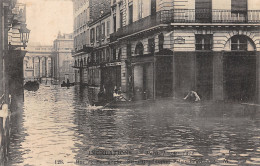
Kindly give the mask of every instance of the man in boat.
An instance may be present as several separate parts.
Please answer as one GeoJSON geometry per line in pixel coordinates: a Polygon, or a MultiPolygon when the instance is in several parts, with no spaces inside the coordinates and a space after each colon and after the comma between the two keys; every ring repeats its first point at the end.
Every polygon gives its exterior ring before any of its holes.
{"type": "Polygon", "coordinates": [[[121,87],[118,89],[115,87],[114,91],[113,96],[116,101],[128,101],[124,96],[121,90],[121,87]]]}
{"type": "Polygon", "coordinates": [[[201,100],[198,94],[196,94],[198,93],[194,91],[190,91],[185,98],[182,99],[193,102],[197,102],[201,100]]]}
{"type": "Polygon", "coordinates": [[[113,98],[117,101],[119,101],[120,95],[118,94],[118,90],[116,86],[115,86],[113,94],[113,98]]]}

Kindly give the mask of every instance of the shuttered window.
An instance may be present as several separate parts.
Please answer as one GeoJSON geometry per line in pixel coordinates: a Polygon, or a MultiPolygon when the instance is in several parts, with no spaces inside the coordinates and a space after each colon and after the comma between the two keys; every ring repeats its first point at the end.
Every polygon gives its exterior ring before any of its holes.
{"type": "Polygon", "coordinates": [[[232,12],[246,12],[247,10],[247,0],[232,0],[231,3],[231,8],[232,12]]]}

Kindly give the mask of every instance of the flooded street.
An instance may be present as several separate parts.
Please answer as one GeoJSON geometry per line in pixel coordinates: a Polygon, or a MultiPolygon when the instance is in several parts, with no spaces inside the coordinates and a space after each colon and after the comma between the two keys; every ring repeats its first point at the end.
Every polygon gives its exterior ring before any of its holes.
{"type": "Polygon", "coordinates": [[[7,165],[19,166],[30,165],[42,166],[53,165],[116,165],[228,165],[260,165],[260,116],[259,111],[252,114],[243,116],[236,112],[236,107],[223,109],[214,110],[213,108],[196,105],[174,104],[169,99],[159,100],[154,103],[150,103],[146,106],[129,109],[121,109],[89,110],[86,106],[89,101],[87,88],[82,88],[77,86],[69,88],[52,87],[46,87],[41,85],[39,90],[35,92],[29,91],[24,91],[24,102],[19,101],[17,111],[11,115],[11,128],[9,153],[7,165]]]}

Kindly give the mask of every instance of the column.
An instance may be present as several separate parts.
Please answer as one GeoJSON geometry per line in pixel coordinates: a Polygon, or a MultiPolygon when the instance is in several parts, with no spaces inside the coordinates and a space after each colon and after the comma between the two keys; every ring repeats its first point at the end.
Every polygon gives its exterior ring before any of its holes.
{"type": "Polygon", "coordinates": [[[259,104],[260,104],[260,74],[259,76],[260,72],[260,52],[258,52],[260,51],[256,52],[256,103],[259,104]]]}
{"type": "Polygon", "coordinates": [[[32,77],[35,78],[34,73],[35,75],[35,73],[34,69],[35,71],[34,66],[34,57],[32,57],[32,61],[33,65],[32,63],[33,67],[32,65],[33,69],[32,77]]]}
{"type": "Polygon", "coordinates": [[[172,66],[173,80],[173,87],[172,85],[173,89],[173,93],[172,93],[174,98],[177,97],[176,90],[176,82],[177,84],[176,79],[177,81],[176,72],[176,67],[175,60],[175,56],[173,53],[172,62],[172,66]]]}
{"type": "MultiPolygon", "coordinates": [[[[2,42],[0,45],[0,70],[1,68],[0,73],[0,94],[2,97],[3,92],[4,94],[3,78],[4,77],[3,74],[3,64],[4,50],[2,42]]],[[[0,14],[0,41],[3,42],[4,40],[3,34],[4,28],[4,24],[2,24],[3,22],[3,13],[2,6],[0,6],[1,9],[0,14]]]]}
{"type": "Polygon", "coordinates": [[[214,52],[213,55],[213,100],[224,100],[224,93],[223,82],[224,84],[223,77],[223,52],[214,52]]]}

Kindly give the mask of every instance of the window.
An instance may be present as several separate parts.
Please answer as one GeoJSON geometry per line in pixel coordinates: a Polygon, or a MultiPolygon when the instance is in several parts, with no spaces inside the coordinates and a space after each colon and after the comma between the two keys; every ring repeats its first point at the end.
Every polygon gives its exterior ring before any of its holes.
{"type": "Polygon", "coordinates": [[[112,53],[113,51],[113,60],[116,60],[116,48],[113,48],[112,53]]]}
{"type": "Polygon", "coordinates": [[[212,0],[195,0],[195,16],[196,22],[211,22],[212,20],[212,0]]]}
{"type": "Polygon", "coordinates": [[[159,51],[162,51],[163,50],[164,40],[164,35],[161,33],[158,37],[159,41],[158,45],[159,47],[159,51]]]}
{"type": "Polygon", "coordinates": [[[106,37],[105,36],[105,29],[106,31],[105,27],[105,23],[102,23],[102,38],[106,37]]]}
{"type": "Polygon", "coordinates": [[[109,62],[111,58],[110,57],[110,50],[111,49],[107,48],[106,52],[106,56],[107,60],[106,58],[107,62],[109,62]]]}
{"type": "Polygon", "coordinates": [[[127,56],[128,58],[132,56],[131,44],[127,44],[127,56]]]}
{"type": "Polygon", "coordinates": [[[151,0],[151,14],[152,16],[156,15],[156,0],[151,0]]]}
{"type": "Polygon", "coordinates": [[[143,4],[142,0],[138,0],[138,10],[139,8],[138,15],[138,16],[140,20],[143,16],[143,14],[142,7],[143,9],[143,4]]]}
{"type": "Polygon", "coordinates": [[[248,42],[247,38],[243,36],[235,36],[231,38],[231,50],[240,50],[247,51],[248,47],[247,49],[248,42]]]}
{"type": "Polygon", "coordinates": [[[113,19],[114,28],[114,32],[116,32],[116,26],[117,28],[116,23],[116,16],[114,16],[113,19]]]}
{"type": "Polygon", "coordinates": [[[124,27],[123,26],[123,11],[121,11],[120,14],[120,28],[124,27]]]}
{"type": "Polygon", "coordinates": [[[211,50],[212,48],[213,35],[199,35],[201,34],[195,36],[196,40],[196,45],[195,43],[196,47],[196,50],[211,50]]]}
{"type": "Polygon", "coordinates": [[[244,22],[246,20],[247,12],[247,0],[232,0],[231,3],[231,12],[233,20],[231,21],[235,21],[244,22]]]}
{"type": "Polygon", "coordinates": [[[91,38],[91,43],[94,43],[95,41],[95,29],[93,27],[90,31],[90,35],[91,37],[90,40],[91,38]]]}
{"type": "Polygon", "coordinates": [[[110,33],[110,21],[107,21],[107,35],[111,34],[110,33]]]}
{"type": "Polygon", "coordinates": [[[129,8],[129,24],[133,23],[133,5],[130,5],[129,8]]]}
{"type": "Polygon", "coordinates": [[[97,42],[100,38],[100,27],[98,25],[96,28],[96,40],[97,42]]]}
{"type": "Polygon", "coordinates": [[[154,53],[155,50],[154,46],[155,48],[155,42],[154,38],[150,38],[152,39],[148,39],[148,50],[150,53],[154,53]]]}
{"type": "Polygon", "coordinates": [[[144,49],[143,44],[140,42],[138,42],[135,49],[135,54],[138,55],[143,55],[144,49]]]}
{"type": "Polygon", "coordinates": [[[121,47],[118,52],[118,55],[117,59],[120,60],[121,58],[121,56],[122,52],[121,47]]]}

